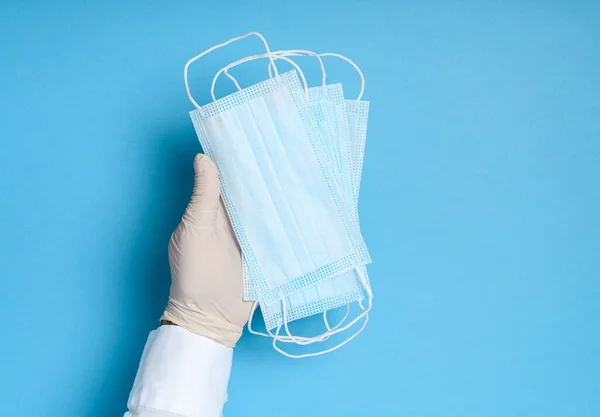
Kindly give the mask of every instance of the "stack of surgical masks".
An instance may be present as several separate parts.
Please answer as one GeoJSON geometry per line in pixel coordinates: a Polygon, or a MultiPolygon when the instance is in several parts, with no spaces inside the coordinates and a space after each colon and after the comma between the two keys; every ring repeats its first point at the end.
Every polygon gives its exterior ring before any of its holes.
{"type": "Polygon", "coordinates": [[[258,33],[252,32],[210,48],[189,60],[183,70],[188,97],[196,108],[190,115],[203,149],[217,165],[221,181],[222,198],[241,248],[244,268],[244,299],[255,301],[248,325],[250,332],[272,338],[274,348],[287,356],[296,358],[319,355],[337,349],[357,336],[367,323],[373,297],[365,267],[371,260],[359,228],[358,198],[366,136],[369,102],[361,100],[364,88],[364,77],[354,62],[340,54],[295,50],[271,51],[264,37],[258,33]],[[230,64],[218,71],[212,82],[212,102],[202,106],[193,99],[188,82],[188,69],[191,64],[210,52],[251,35],[257,36],[263,43],[267,53],[246,57],[230,64]],[[363,83],[358,99],[345,97],[342,84],[327,84],[323,56],[344,59],[357,70],[363,83]],[[255,59],[268,59],[269,78],[257,84],[242,88],[228,70],[255,59]],[[311,337],[291,335],[288,322],[316,314],[323,314],[324,333],[311,337]],[[347,331],[350,335],[336,346],[316,352],[293,355],[282,349],[278,343],[305,345],[324,342],[333,335],[347,331]],[[323,75],[322,85],[309,87],[302,70],[292,58],[298,56],[312,56],[319,61],[323,75]],[[237,86],[237,92],[219,99],[214,94],[215,83],[222,73],[237,86]],[[268,333],[252,330],[252,317],[259,304],[268,333]],[[346,305],[346,315],[333,327],[327,320],[327,312],[346,305]],[[294,70],[280,74],[277,64],[286,61],[294,66],[294,70]],[[361,313],[349,319],[350,304],[357,302],[361,313]]]}

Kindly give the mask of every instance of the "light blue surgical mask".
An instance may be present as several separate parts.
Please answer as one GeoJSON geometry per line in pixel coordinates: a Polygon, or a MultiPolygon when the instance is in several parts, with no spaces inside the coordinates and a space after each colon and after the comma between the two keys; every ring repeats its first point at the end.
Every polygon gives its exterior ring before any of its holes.
{"type": "MultiPolygon", "coordinates": [[[[360,181],[361,181],[367,130],[369,106],[369,102],[361,100],[365,89],[365,81],[363,73],[355,62],[343,55],[335,53],[321,53],[318,57],[335,57],[343,60],[350,64],[356,71],[360,78],[361,82],[361,87],[357,99],[348,98],[344,99],[345,109],[345,116],[347,120],[348,137],[348,146],[349,152],[348,159],[350,174],[344,176],[351,186],[351,195],[349,199],[353,208],[353,212],[357,225],[359,222],[358,203],[359,199],[360,181]]],[[[367,282],[368,282],[367,268],[363,265],[360,269],[367,282]]],[[[341,155],[345,155],[342,147],[341,155]]],[[[322,82],[325,83],[325,75],[322,82]]]]}
{"type": "MultiPolygon", "coordinates": [[[[317,56],[322,70],[322,86],[309,88],[309,92],[315,90],[320,92],[314,96],[320,97],[327,96],[326,71],[321,57],[333,57],[344,60],[355,69],[360,78],[361,86],[357,99],[341,97],[341,91],[331,94],[334,89],[330,89],[328,98],[337,104],[338,112],[329,116],[340,128],[337,133],[337,144],[338,159],[343,162],[338,165],[343,188],[348,191],[347,185],[351,184],[351,193],[345,195],[353,208],[353,213],[357,224],[359,223],[358,204],[359,193],[364,157],[368,119],[369,102],[362,100],[365,88],[365,78],[358,65],[346,56],[335,53],[328,53],[316,54],[312,51],[300,50],[290,50],[273,52],[277,57],[292,56],[317,56]],[[343,106],[345,111],[339,110],[343,106]],[[340,119],[344,122],[339,123],[340,119]],[[343,105],[339,105],[343,101],[343,105]]],[[[368,277],[366,266],[359,268],[368,283],[368,277]]],[[[352,274],[359,280],[357,274],[353,270],[352,274]]],[[[273,66],[269,62],[269,69],[273,66]]]]}
{"type": "Polygon", "coordinates": [[[190,64],[211,51],[250,35],[260,36],[270,54],[268,46],[260,34],[254,32],[213,47],[191,59],[186,65],[184,74],[189,97],[197,109],[190,113],[204,151],[215,161],[220,173],[223,199],[241,248],[260,303],[268,306],[278,301],[285,305],[285,297],[319,282],[370,262],[366,247],[341,189],[336,181],[319,133],[312,120],[306,97],[307,90],[301,88],[297,74],[293,71],[279,75],[276,68],[274,77],[204,106],[199,106],[192,97],[187,82],[187,70],[190,64]]]}
{"type": "MultiPolygon", "coordinates": [[[[349,168],[345,169],[340,177],[341,165],[339,161],[340,143],[349,148],[348,132],[345,111],[345,102],[341,84],[334,84],[308,88],[309,108],[319,130],[332,165],[336,167],[335,173],[337,179],[348,192],[346,199],[350,201],[351,178],[349,168]]],[[[322,313],[364,299],[364,293],[358,276],[355,270],[351,270],[335,277],[330,278],[286,297],[287,305],[287,319],[291,321],[312,315],[322,313]]],[[[284,317],[281,303],[275,303],[268,306],[261,304],[261,308],[267,329],[271,329],[283,325],[284,317]]],[[[256,300],[256,296],[248,268],[244,261],[245,291],[245,300],[256,300]]],[[[223,73],[232,80],[238,90],[242,89],[238,82],[227,70],[253,58],[249,57],[229,65],[220,70],[215,77],[211,93],[214,97],[214,86],[219,74],[223,73]]],[[[295,67],[306,88],[306,79],[302,70],[296,63],[284,57],[275,57],[287,61],[295,67]]],[[[346,166],[350,165],[349,151],[345,153],[348,160],[346,166]]],[[[325,326],[329,327],[326,315],[324,315],[325,326]]],[[[351,210],[354,205],[349,203],[351,210]]]]}
{"type": "MultiPolygon", "coordinates": [[[[358,208],[358,200],[366,140],[366,135],[368,118],[369,102],[361,100],[365,87],[364,75],[358,66],[350,59],[342,55],[334,53],[325,53],[317,55],[323,71],[322,86],[309,89],[323,89],[326,84],[326,73],[321,57],[328,56],[339,58],[349,63],[357,71],[361,81],[361,86],[358,98],[354,99],[348,98],[344,100],[344,108],[343,119],[347,122],[348,136],[343,135],[337,136],[346,139],[349,153],[345,153],[344,142],[338,146],[339,157],[350,166],[350,174],[342,165],[340,169],[343,184],[351,184],[351,197],[347,197],[353,207],[355,221],[359,223],[358,208]]],[[[370,289],[366,265],[355,270],[338,277],[348,283],[354,279],[359,282],[366,282],[365,289],[369,298],[369,305],[364,308],[360,299],[359,304],[363,312],[358,317],[365,315],[365,321],[362,326],[351,338],[355,337],[364,327],[368,318],[368,313],[372,305],[372,293],[370,289]]],[[[346,314],[340,323],[332,329],[327,322],[326,311],[324,315],[324,321],[328,331],[315,338],[305,338],[304,344],[310,343],[315,340],[320,341],[326,340],[330,335],[347,328],[348,326],[341,327],[348,315],[347,309],[346,314]]],[[[276,56],[305,55],[315,55],[312,51],[281,51],[275,52],[276,56]]],[[[297,342],[289,333],[287,326],[285,326],[288,336],[286,342],[297,342]]],[[[353,320],[350,325],[357,321],[353,320]]],[[[336,116],[332,115],[334,121],[336,116]]]]}
{"type": "MultiPolygon", "coordinates": [[[[327,340],[329,336],[347,329],[364,316],[363,326],[343,344],[355,337],[364,327],[368,319],[368,311],[371,305],[371,295],[370,288],[366,288],[369,296],[369,307],[365,308],[359,303],[363,312],[350,323],[341,328],[348,316],[350,302],[362,300],[364,295],[361,284],[367,281],[365,267],[360,267],[359,271],[353,270],[329,279],[284,298],[281,303],[276,303],[269,306],[261,305],[261,310],[268,330],[278,327],[277,334],[283,324],[289,336],[276,336],[269,332],[270,336],[274,337],[274,347],[284,353],[275,345],[276,341],[306,344],[327,340]],[[287,322],[314,314],[322,312],[327,332],[314,338],[292,337],[287,326],[287,322]],[[330,327],[326,312],[343,305],[347,306],[346,314],[337,326],[330,327]]],[[[357,141],[363,143],[359,148],[364,150],[364,142],[365,136],[356,136],[357,130],[348,128],[348,121],[354,122],[354,117],[346,115],[347,107],[353,108],[354,100],[344,100],[341,84],[327,85],[325,69],[319,56],[310,51],[281,51],[276,53],[276,58],[286,60],[294,66],[306,85],[306,80],[302,71],[295,62],[285,58],[285,55],[316,55],[320,62],[323,73],[322,86],[308,88],[309,107],[319,129],[332,163],[337,169],[337,179],[345,191],[345,197],[355,213],[355,219],[358,224],[357,201],[358,194],[354,192],[353,185],[360,182],[360,172],[352,168],[354,162],[350,146],[357,141]]],[[[226,66],[218,72],[213,80],[211,93],[214,98],[214,87],[219,74],[223,73],[233,81],[237,88],[241,89],[236,79],[228,73],[229,69],[244,62],[268,56],[264,54],[245,58],[226,66]]],[[[251,280],[246,280],[245,299],[255,300],[255,296],[251,280]]],[[[363,81],[361,96],[364,89],[364,77],[356,66],[363,81]]],[[[249,328],[252,333],[266,335],[252,330],[250,318],[249,328]]],[[[292,357],[314,356],[310,354],[292,357]]]]}
{"type": "MultiPolygon", "coordinates": [[[[365,81],[364,76],[358,65],[344,55],[333,53],[324,53],[319,56],[329,56],[341,59],[352,65],[360,77],[361,81],[361,88],[357,98],[345,100],[348,122],[349,138],[351,154],[351,177],[354,217],[359,224],[359,217],[358,206],[360,185],[362,174],[367,131],[369,107],[369,102],[361,100],[365,89],[365,81]]],[[[359,268],[366,281],[369,282],[366,265],[359,268]]]]}

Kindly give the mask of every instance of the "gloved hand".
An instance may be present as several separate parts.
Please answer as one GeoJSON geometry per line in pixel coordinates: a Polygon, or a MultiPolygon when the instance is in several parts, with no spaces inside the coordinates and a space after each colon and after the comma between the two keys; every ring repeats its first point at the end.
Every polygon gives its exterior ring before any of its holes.
{"type": "Polygon", "coordinates": [[[194,333],[208,337],[228,347],[233,347],[241,335],[243,327],[247,322],[253,302],[243,302],[243,280],[240,248],[220,196],[220,185],[216,167],[207,155],[198,154],[194,160],[195,180],[193,194],[180,223],[172,235],[169,246],[169,258],[172,280],[169,301],[161,320],[165,324],[176,324],[194,333]]]}

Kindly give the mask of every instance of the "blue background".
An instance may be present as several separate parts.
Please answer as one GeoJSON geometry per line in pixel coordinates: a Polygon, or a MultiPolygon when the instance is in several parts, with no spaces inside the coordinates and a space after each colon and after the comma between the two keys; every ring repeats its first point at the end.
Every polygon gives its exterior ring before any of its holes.
{"type": "MultiPolygon", "coordinates": [[[[245,335],[236,349],[225,416],[600,416],[600,8],[597,2],[433,2],[305,1],[301,3],[233,1],[133,1],[2,2],[0,9],[0,318],[0,402],[3,416],[119,416],[123,411],[148,331],[155,327],[168,296],[169,274],[166,246],[190,196],[193,178],[192,159],[201,150],[187,112],[192,109],[184,90],[182,72],[185,61],[205,48],[251,30],[262,31],[274,49],[303,48],[344,53],[361,65],[367,79],[365,98],[372,102],[360,205],[362,229],[374,261],[370,272],[376,299],[369,326],[359,338],[334,354],[297,362],[276,354],[265,339],[245,335]]],[[[194,93],[200,103],[209,102],[208,88],[215,70],[237,58],[262,52],[260,41],[250,38],[199,61],[190,75],[194,93]]],[[[351,67],[328,59],[330,81],[343,81],[349,96],[358,93],[358,80],[351,67]]],[[[266,61],[233,72],[244,86],[265,77],[266,61]]],[[[308,58],[301,61],[312,84],[319,83],[318,65],[308,58]]],[[[234,90],[225,78],[217,84],[221,96],[234,90]]],[[[317,332],[318,320],[308,320],[300,326],[317,332]]]]}

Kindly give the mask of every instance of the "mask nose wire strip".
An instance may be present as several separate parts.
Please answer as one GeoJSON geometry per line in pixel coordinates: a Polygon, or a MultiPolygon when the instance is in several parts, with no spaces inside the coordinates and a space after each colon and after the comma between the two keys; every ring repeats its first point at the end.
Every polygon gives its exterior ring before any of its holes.
{"type": "Polygon", "coordinates": [[[197,60],[202,57],[215,50],[223,47],[236,41],[240,40],[249,36],[256,36],[261,39],[265,47],[267,55],[272,63],[274,67],[275,74],[279,75],[278,71],[275,65],[271,51],[267,42],[261,34],[257,32],[250,32],[243,35],[236,37],[207,49],[199,54],[193,57],[187,61],[184,67],[184,81],[187,94],[189,99],[196,108],[200,108],[199,104],[195,101],[191,93],[188,80],[188,70],[190,65],[197,60]]]}
{"type": "MultiPolygon", "coordinates": [[[[262,58],[269,57],[267,54],[259,54],[241,59],[222,68],[216,73],[213,79],[211,87],[211,96],[215,102],[216,100],[215,91],[216,82],[221,73],[225,73],[226,76],[233,81],[239,91],[242,89],[236,79],[232,75],[228,73],[228,70],[241,64],[254,60],[262,58]]],[[[305,77],[303,72],[299,66],[292,60],[288,58],[282,56],[280,57],[273,55],[273,59],[282,59],[290,63],[298,72],[301,78],[303,83],[306,96],[308,101],[308,85],[305,77]]]]}

